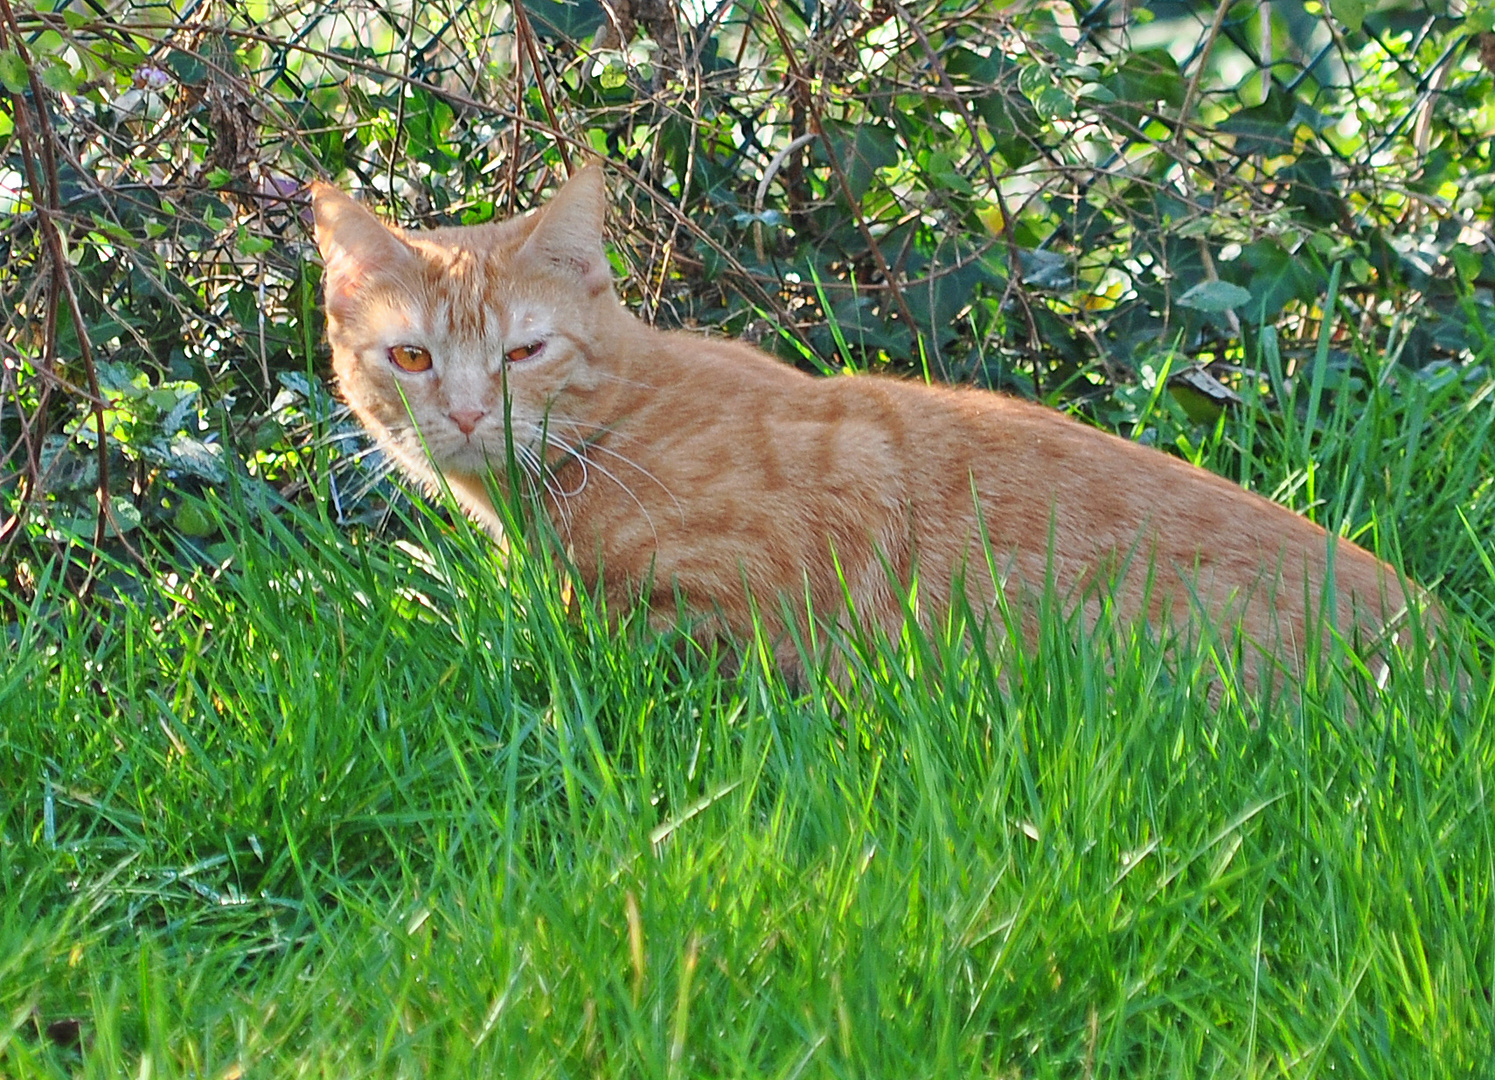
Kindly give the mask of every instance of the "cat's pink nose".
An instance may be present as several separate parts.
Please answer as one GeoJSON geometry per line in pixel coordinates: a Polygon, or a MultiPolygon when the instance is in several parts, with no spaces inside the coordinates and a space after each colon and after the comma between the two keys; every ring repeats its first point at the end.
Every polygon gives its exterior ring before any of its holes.
{"type": "Polygon", "coordinates": [[[486,415],[486,410],[453,410],[448,413],[450,418],[464,435],[470,435],[475,430],[477,425],[486,415]]]}

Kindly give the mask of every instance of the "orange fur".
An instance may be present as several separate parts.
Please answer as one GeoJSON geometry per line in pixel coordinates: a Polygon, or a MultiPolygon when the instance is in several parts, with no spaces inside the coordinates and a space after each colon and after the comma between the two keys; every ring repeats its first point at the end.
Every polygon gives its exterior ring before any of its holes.
{"type": "Polygon", "coordinates": [[[1096,585],[1109,587],[1124,618],[1180,629],[1201,616],[1224,628],[1238,621],[1254,657],[1243,677],[1255,684],[1258,665],[1280,661],[1297,670],[1332,563],[1333,621],[1346,636],[1375,637],[1408,602],[1394,572],[1369,553],[1219,476],[1022,401],[993,393],[873,377],[813,378],[740,343],[651,329],[617,302],[601,240],[606,193],[599,167],[582,170],[539,212],[499,224],[408,233],[388,228],[334,187],[313,186],[317,239],[325,260],[329,334],[341,389],[364,424],[409,473],[431,484],[438,469],[468,512],[496,533],[500,523],[488,496],[489,471],[505,479],[505,384],[516,454],[544,489],[545,506],[588,586],[601,582],[612,602],[634,603],[652,581],[662,617],[675,617],[675,593],[712,630],[741,635],[752,627],[751,595],[773,629],[781,599],[832,618],[843,607],[843,580],[860,616],[895,632],[904,618],[900,590],[916,571],[921,613],[941,612],[961,582],[977,610],[990,610],[995,594],[981,535],[983,527],[1008,599],[1029,598],[1049,581],[1070,603],[1096,605],[1096,585]],[[413,373],[397,369],[388,352],[400,344],[429,350],[431,369],[413,373]]]}

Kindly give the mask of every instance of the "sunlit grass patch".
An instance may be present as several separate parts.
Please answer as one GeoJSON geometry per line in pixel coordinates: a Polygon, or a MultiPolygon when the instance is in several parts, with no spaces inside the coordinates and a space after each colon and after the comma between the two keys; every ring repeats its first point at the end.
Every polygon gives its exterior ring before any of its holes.
{"type": "Polygon", "coordinates": [[[1356,1075],[1466,1074],[1488,1061],[1491,951],[1490,686],[1477,680],[1458,701],[1405,663],[1375,695],[1351,672],[1267,701],[1211,691],[1220,657],[1118,625],[1090,633],[1053,611],[1034,642],[980,642],[957,623],[854,649],[843,673],[793,689],[762,664],[729,664],[628,624],[620,628],[566,593],[554,566],[516,552],[501,561],[482,536],[417,516],[403,542],[355,540],[304,514],[263,521],[223,507],[238,550],[225,568],[180,577],[149,600],[83,605],[56,591],[36,597],[14,643],[4,699],[1,1004],[4,1072],[21,1077],[151,1068],[153,1075],[418,1073],[834,1075],[1298,1073],[1311,1067],[1356,1075]],[[80,1042],[57,1041],[47,1026],[76,1021],[80,1042]]]}
{"type": "Polygon", "coordinates": [[[545,1075],[1470,1076],[1488,1068],[1495,964],[1492,683],[1490,428],[1482,394],[1418,384],[1369,402],[1335,401],[1312,439],[1250,411],[1193,447],[1200,459],[1266,490],[1297,491],[1311,444],[1319,520],[1373,523],[1351,531],[1435,588],[1444,613],[1436,649],[1415,634],[1379,682],[1332,634],[1302,684],[1250,695],[1231,679],[1242,658],[1227,633],[1174,634],[1043,605],[1031,637],[1012,613],[987,622],[962,611],[891,639],[850,627],[806,645],[802,679],[781,679],[768,641],[713,652],[575,592],[556,562],[519,543],[505,556],[472,527],[419,502],[390,537],[347,532],[311,512],[208,500],[229,558],[148,549],[146,567],[110,566],[93,598],[81,601],[44,562],[30,567],[32,593],[11,595],[0,686],[0,1072],[7,1076],[545,1075]],[[1454,656],[1467,659],[1462,680],[1441,673],[1454,656]]]}

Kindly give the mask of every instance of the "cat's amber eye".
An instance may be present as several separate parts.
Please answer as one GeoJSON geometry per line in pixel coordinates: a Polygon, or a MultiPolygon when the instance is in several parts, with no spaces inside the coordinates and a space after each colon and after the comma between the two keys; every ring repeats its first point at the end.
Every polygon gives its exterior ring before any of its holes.
{"type": "Polygon", "coordinates": [[[392,362],[403,370],[414,373],[423,372],[432,367],[432,358],[430,352],[422,346],[398,345],[389,349],[389,357],[392,362]]]}
{"type": "Polygon", "coordinates": [[[505,353],[505,358],[508,362],[515,363],[529,359],[539,353],[543,347],[543,342],[537,342],[514,348],[505,353]]]}

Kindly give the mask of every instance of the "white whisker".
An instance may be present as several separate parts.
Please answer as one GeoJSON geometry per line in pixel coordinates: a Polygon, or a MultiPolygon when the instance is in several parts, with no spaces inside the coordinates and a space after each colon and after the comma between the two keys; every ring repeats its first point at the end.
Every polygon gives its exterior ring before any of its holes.
{"type": "Polygon", "coordinates": [[[563,451],[581,464],[585,476],[594,468],[602,475],[609,479],[634,501],[648,523],[657,545],[658,541],[658,533],[648,509],[634,491],[615,474],[597,461],[588,459],[584,454],[589,447],[585,444],[579,448],[571,446],[555,434],[545,431],[544,437],[547,444],[553,448],[563,451]]]}
{"type": "Polygon", "coordinates": [[[593,377],[625,385],[653,391],[657,391],[658,387],[653,384],[647,383],[599,370],[593,368],[592,373],[593,377]]]}
{"type": "Polygon", "coordinates": [[[349,493],[345,501],[351,505],[360,503],[396,470],[391,462],[388,468],[384,469],[368,478],[354,490],[349,493]]]}
{"type": "Polygon", "coordinates": [[[341,460],[351,464],[359,462],[366,458],[382,454],[384,450],[377,444],[371,444],[353,453],[344,455],[341,460]]]}
{"type": "Polygon", "coordinates": [[[515,455],[523,464],[527,472],[537,479],[554,504],[562,527],[569,541],[572,530],[572,519],[567,501],[574,493],[565,491],[554,476],[554,472],[543,463],[539,455],[531,446],[515,445],[515,455]]]}
{"type": "Polygon", "coordinates": [[[571,531],[571,515],[565,501],[574,493],[567,493],[554,478],[553,473],[542,460],[540,455],[533,447],[520,443],[514,443],[514,454],[516,461],[532,481],[538,481],[555,505],[563,527],[569,539],[571,531]]]}
{"type": "MultiPolygon", "coordinates": [[[[582,439],[580,447],[567,447],[569,453],[580,458],[588,452],[595,450],[606,454],[637,472],[655,484],[672,501],[683,525],[685,521],[683,507],[672,490],[652,472],[624,454],[598,441],[589,441],[582,439]]],[[[552,421],[552,426],[557,424],[578,428],[582,427],[582,422],[561,418],[552,421]]],[[[593,425],[602,433],[621,439],[627,437],[600,425],[593,425]]],[[[557,445],[556,441],[547,439],[553,447],[557,445]]]]}

